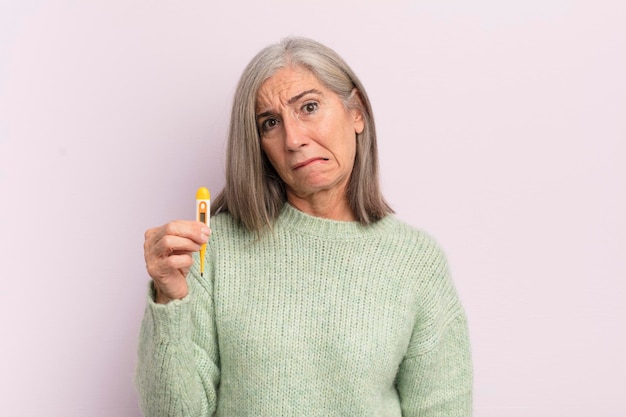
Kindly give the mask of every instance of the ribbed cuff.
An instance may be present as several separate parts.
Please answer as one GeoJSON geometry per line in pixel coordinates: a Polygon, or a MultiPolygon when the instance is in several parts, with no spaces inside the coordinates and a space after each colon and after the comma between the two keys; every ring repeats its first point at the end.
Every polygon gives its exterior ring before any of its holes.
{"type": "Polygon", "coordinates": [[[151,284],[148,297],[148,309],[153,318],[154,328],[154,336],[161,340],[177,344],[190,337],[192,328],[191,309],[191,293],[184,298],[179,300],[173,300],[166,304],[159,304],[154,301],[154,292],[151,284]]]}

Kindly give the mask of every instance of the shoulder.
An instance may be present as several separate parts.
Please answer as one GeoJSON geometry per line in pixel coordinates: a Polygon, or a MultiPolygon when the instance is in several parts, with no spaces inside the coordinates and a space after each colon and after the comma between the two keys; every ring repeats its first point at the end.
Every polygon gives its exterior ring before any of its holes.
{"type": "Polygon", "coordinates": [[[218,248],[227,249],[229,250],[245,242],[253,241],[255,238],[255,234],[250,232],[228,212],[222,212],[211,217],[210,224],[211,230],[212,232],[209,241],[209,246],[214,250],[218,248]]]}
{"type": "Polygon", "coordinates": [[[434,237],[424,230],[415,227],[399,219],[394,215],[390,215],[383,220],[385,223],[384,239],[388,244],[396,246],[408,257],[428,263],[445,263],[445,255],[443,249],[434,237]]]}
{"type": "Polygon", "coordinates": [[[241,222],[236,219],[228,212],[221,212],[211,217],[211,226],[212,232],[222,234],[232,235],[243,236],[251,234],[243,225],[241,222]]]}
{"type": "Polygon", "coordinates": [[[388,264],[393,264],[394,271],[405,278],[421,303],[429,304],[430,300],[442,298],[455,299],[454,288],[447,259],[443,249],[434,237],[425,231],[412,226],[394,216],[387,219],[386,231],[380,244],[381,249],[386,253],[383,257],[388,264]]]}
{"type": "Polygon", "coordinates": [[[230,213],[226,212],[221,212],[211,217],[210,221],[212,229],[236,229],[242,226],[234,219],[230,213]]]}

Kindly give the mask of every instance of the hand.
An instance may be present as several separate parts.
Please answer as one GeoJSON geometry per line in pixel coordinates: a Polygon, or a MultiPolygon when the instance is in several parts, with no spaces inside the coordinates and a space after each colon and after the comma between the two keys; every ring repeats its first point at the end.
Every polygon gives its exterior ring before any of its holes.
{"type": "Polygon", "coordinates": [[[195,221],[176,220],[159,227],[149,229],[145,232],[144,253],[148,274],[152,277],[156,293],[156,303],[166,303],[175,299],[183,299],[188,293],[186,277],[193,262],[192,253],[200,250],[202,244],[207,242],[212,230],[203,223],[195,221]]]}

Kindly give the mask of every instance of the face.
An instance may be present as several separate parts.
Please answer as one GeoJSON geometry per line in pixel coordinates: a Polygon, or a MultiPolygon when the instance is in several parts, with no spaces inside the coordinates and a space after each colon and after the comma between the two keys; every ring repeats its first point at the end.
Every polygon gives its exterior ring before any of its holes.
{"type": "MultiPolygon", "coordinates": [[[[364,121],[360,110],[348,110],[337,94],[323,85],[311,71],[300,67],[287,67],[280,70],[262,84],[257,96],[256,109],[257,126],[260,133],[262,149],[277,172],[286,185],[288,199],[296,198],[307,199],[324,194],[345,197],[345,191],[353,168],[356,151],[356,135],[364,130],[364,121]]],[[[353,100],[358,100],[357,95],[353,93],[353,100]]]]}

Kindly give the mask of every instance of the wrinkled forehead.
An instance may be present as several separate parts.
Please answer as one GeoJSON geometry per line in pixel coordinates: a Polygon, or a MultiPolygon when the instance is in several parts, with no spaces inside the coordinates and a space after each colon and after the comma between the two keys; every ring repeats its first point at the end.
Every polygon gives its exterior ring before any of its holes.
{"type": "Polygon", "coordinates": [[[319,90],[325,89],[322,83],[312,71],[302,66],[290,66],[283,67],[278,70],[261,84],[256,96],[256,111],[262,111],[279,106],[285,106],[289,104],[289,100],[301,93],[312,89],[319,90]]]}

